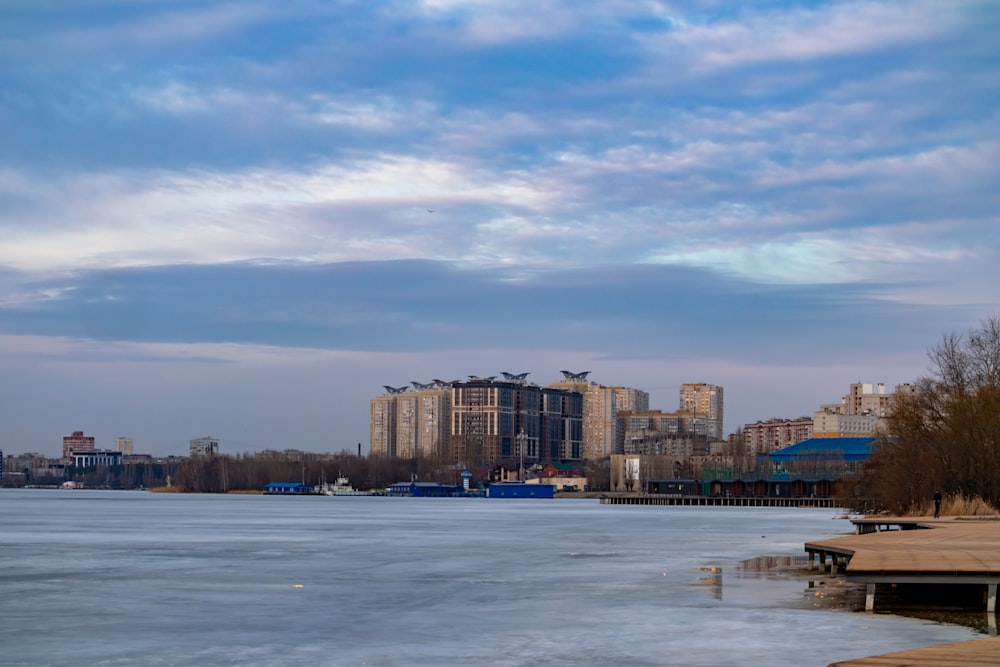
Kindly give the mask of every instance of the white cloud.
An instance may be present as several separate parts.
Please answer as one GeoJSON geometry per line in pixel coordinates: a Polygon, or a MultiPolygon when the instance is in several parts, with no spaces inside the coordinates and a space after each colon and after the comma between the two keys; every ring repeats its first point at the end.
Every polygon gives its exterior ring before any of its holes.
{"type": "Polygon", "coordinates": [[[244,29],[251,25],[263,22],[275,16],[275,11],[266,4],[258,2],[239,2],[204,8],[160,11],[95,27],[52,28],[40,38],[47,47],[61,53],[106,51],[118,48],[147,48],[213,38],[244,29]]]}
{"type": "Polygon", "coordinates": [[[529,40],[542,40],[570,32],[578,23],[578,16],[586,9],[554,0],[496,2],[492,0],[423,0],[417,4],[416,12],[425,19],[437,23],[437,29],[456,33],[458,39],[466,45],[489,46],[529,40]]]}
{"type": "Polygon", "coordinates": [[[734,67],[770,62],[796,62],[826,57],[859,55],[896,46],[929,40],[954,29],[961,19],[951,4],[924,1],[906,3],[903,9],[898,2],[855,2],[828,4],[816,10],[747,11],[735,21],[709,23],[675,22],[669,32],[653,37],[637,37],[650,51],[666,57],[673,57],[680,53],[695,71],[734,67]]]}
{"type": "Polygon", "coordinates": [[[0,250],[0,265],[25,270],[56,270],[61,268],[222,262],[267,257],[328,261],[425,257],[463,259],[464,248],[445,242],[440,235],[451,236],[453,225],[469,226],[468,221],[450,221],[444,208],[429,219],[425,207],[512,204],[524,209],[549,207],[557,194],[533,184],[527,174],[502,175],[476,171],[460,164],[395,155],[385,155],[351,164],[320,166],[311,171],[282,171],[263,168],[233,173],[205,171],[173,172],[126,172],[64,175],[58,180],[40,179],[9,169],[0,183],[0,196],[5,190],[32,204],[2,226],[14,232],[0,250]],[[317,206],[326,210],[323,217],[317,216],[317,206]]]}
{"type": "Polygon", "coordinates": [[[207,91],[181,81],[173,80],[159,86],[143,86],[132,91],[131,96],[137,104],[151,111],[161,113],[179,115],[212,113],[217,114],[225,114],[236,108],[255,108],[263,101],[226,87],[212,89],[207,91]]]}

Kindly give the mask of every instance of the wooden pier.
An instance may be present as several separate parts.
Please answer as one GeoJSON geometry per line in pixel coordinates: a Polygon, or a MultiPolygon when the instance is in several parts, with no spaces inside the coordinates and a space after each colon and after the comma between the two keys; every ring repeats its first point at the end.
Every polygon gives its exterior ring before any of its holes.
{"type": "MultiPolygon", "coordinates": [[[[843,573],[847,581],[866,584],[866,611],[875,611],[877,590],[906,585],[934,586],[941,592],[936,598],[945,603],[958,585],[982,587],[990,634],[997,634],[997,589],[1000,582],[1000,520],[987,518],[912,519],[908,518],[870,518],[854,520],[856,535],[806,543],[810,569],[830,570],[843,573]]],[[[868,657],[834,663],[832,667],[1000,667],[1000,636],[987,638],[868,657]]]]}
{"type": "Polygon", "coordinates": [[[600,504],[620,505],[700,506],[731,507],[793,507],[816,508],[836,508],[843,507],[843,502],[835,498],[816,498],[758,497],[690,496],[650,495],[601,495],[600,504]]]}
{"type": "Polygon", "coordinates": [[[829,667],[997,667],[1000,663],[1000,637],[986,638],[934,646],[832,663],[829,667]]]}
{"type": "Polygon", "coordinates": [[[806,543],[810,569],[828,570],[835,573],[843,572],[849,582],[866,584],[866,610],[874,611],[878,587],[905,584],[936,585],[978,585],[984,587],[987,612],[992,618],[997,610],[997,588],[1000,583],[1000,520],[947,518],[915,520],[860,519],[854,521],[858,535],[806,543]]]}

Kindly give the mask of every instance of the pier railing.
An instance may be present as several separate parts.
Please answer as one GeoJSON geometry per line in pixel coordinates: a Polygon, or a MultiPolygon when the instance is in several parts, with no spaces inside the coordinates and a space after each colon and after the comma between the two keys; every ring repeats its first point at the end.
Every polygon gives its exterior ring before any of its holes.
{"type": "Polygon", "coordinates": [[[707,506],[730,507],[796,507],[819,508],[837,508],[844,507],[845,503],[842,499],[806,497],[802,498],[776,497],[732,497],[644,495],[642,496],[604,496],[600,498],[600,504],[619,505],[652,505],[675,506],[707,506]]]}

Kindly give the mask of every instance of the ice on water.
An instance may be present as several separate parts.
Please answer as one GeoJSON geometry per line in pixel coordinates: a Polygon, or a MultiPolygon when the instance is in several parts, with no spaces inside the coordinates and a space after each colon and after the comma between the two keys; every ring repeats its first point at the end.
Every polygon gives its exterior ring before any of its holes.
{"type": "Polygon", "coordinates": [[[975,637],[969,629],[889,616],[803,608],[804,579],[737,576],[737,563],[758,556],[803,555],[803,542],[849,532],[850,524],[831,510],[601,506],[596,500],[525,500],[224,496],[85,491],[0,490],[0,642],[3,665],[485,665],[825,665],[836,660],[975,637]]]}

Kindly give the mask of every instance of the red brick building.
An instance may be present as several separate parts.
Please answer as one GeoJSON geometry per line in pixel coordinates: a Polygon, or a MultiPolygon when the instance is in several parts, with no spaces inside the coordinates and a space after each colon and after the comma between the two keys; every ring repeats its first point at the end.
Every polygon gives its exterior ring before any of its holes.
{"type": "Polygon", "coordinates": [[[95,438],[92,436],[85,436],[83,431],[76,431],[70,436],[63,437],[63,444],[62,457],[64,461],[71,461],[74,453],[91,453],[95,452],[95,438]]]}

